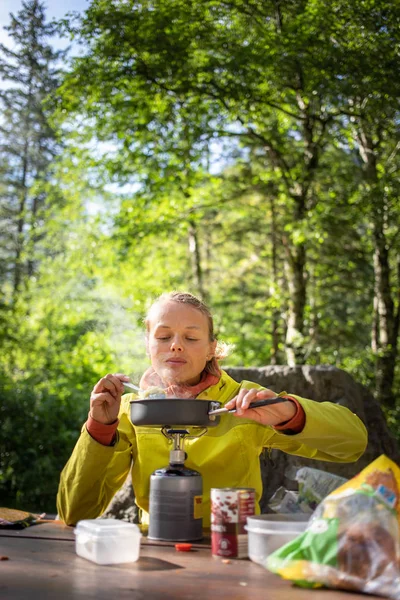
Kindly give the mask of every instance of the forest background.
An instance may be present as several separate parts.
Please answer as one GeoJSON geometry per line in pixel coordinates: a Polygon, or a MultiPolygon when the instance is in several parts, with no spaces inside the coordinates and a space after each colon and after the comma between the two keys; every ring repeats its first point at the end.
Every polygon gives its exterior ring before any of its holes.
{"type": "Polygon", "coordinates": [[[56,22],[47,20],[43,2],[25,0],[20,11],[10,16],[8,34],[11,44],[0,45],[0,223],[0,496],[2,506],[54,512],[59,473],[69,455],[87,414],[89,393],[96,381],[107,372],[125,372],[136,384],[147,363],[142,322],[146,309],[159,293],[173,289],[188,290],[204,298],[215,314],[217,337],[236,346],[228,365],[260,366],[268,364],[330,364],[344,369],[373,392],[383,408],[392,431],[400,439],[400,379],[398,352],[400,303],[399,102],[400,3],[396,0],[201,0],[91,0],[86,10],[56,22]],[[61,50],[52,43],[56,38],[72,41],[71,49],[61,50]]]}

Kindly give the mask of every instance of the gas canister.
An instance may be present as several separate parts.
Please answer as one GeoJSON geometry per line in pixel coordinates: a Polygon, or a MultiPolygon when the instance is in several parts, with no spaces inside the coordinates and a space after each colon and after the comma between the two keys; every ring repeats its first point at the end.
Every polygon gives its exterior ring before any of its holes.
{"type": "Polygon", "coordinates": [[[150,478],[150,487],[149,510],[150,519],[148,535],[149,539],[169,541],[194,541],[202,539],[203,534],[202,529],[203,508],[202,501],[202,477],[199,472],[185,467],[184,462],[187,456],[183,448],[184,439],[188,434],[188,430],[174,429],[170,428],[162,431],[164,435],[173,442],[173,448],[170,452],[170,462],[168,466],[153,472],[150,478]]]}

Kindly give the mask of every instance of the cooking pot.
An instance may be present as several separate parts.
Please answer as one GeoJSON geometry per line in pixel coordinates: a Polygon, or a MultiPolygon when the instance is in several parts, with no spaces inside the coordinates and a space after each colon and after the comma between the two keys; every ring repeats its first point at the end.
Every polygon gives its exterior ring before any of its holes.
{"type": "Polygon", "coordinates": [[[192,398],[152,398],[140,399],[130,401],[130,410],[131,422],[135,425],[162,426],[191,426],[212,427],[217,426],[220,420],[220,416],[208,415],[210,411],[221,408],[221,402],[210,401],[192,398]]]}

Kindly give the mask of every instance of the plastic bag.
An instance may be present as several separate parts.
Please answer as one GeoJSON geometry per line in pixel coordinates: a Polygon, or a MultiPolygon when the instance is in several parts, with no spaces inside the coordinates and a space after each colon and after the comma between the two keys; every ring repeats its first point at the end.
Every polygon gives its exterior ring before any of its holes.
{"type": "MultiPolygon", "coordinates": [[[[305,512],[299,504],[298,499],[298,492],[291,490],[287,490],[283,487],[279,487],[270,499],[268,504],[268,508],[275,513],[282,514],[296,514],[305,512]]],[[[310,509],[309,513],[313,512],[310,509]]]]}
{"type": "Polygon", "coordinates": [[[306,531],[291,542],[278,549],[267,558],[266,568],[304,587],[319,587],[323,586],[386,596],[395,600],[400,600],[400,468],[386,456],[381,456],[352,479],[326,497],[315,511],[310,520],[306,531]]]}
{"type": "Polygon", "coordinates": [[[317,506],[327,495],[347,481],[347,479],[318,469],[307,467],[302,467],[296,470],[290,469],[290,474],[293,479],[298,485],[298,491],[287,490],[283,487],[278,488],[274,495],[270,499],[268,506],[272,511],[285,514],[290,513],[299,513],[312,514],[317,506]]]}
{"type": "Polygon", "coordinates": [[[299,486],[298,504],[305,513],[313,512],[323,499],[340,486],[346,483],[348,480],[342,477],[320,470],[308,467],[302,467],[297,472],[295,477],[298,482],[299,486]]]}

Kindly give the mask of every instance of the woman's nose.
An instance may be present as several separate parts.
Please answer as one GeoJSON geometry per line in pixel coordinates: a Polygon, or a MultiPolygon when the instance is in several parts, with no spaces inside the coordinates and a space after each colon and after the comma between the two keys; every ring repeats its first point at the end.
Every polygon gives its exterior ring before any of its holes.
{"type": "Polygon", "coordinates": [[[181,341],[176,339],[172,341],[171,345],[171,349],[175,351],[182,351],[183,349],[183,347],[181,341]]]}

